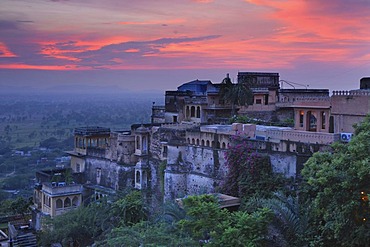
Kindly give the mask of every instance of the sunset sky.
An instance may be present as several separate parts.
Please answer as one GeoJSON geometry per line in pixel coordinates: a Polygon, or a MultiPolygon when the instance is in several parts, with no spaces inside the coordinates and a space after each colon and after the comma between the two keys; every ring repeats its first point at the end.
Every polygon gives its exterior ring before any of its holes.
{"type": "Polygon", "coordinates": [[[370,75],[370,0],[147,0],[0,0],[0,91],[66,91],[73,90],[126,92],[175,90],[180,84],[196,79],[207,79],[219,83],[228,72],[235,82],[237,71],[280,72],[280,79],[307,85],[311,88],[354,89],[358,87],[360,78],[370,75]]]}

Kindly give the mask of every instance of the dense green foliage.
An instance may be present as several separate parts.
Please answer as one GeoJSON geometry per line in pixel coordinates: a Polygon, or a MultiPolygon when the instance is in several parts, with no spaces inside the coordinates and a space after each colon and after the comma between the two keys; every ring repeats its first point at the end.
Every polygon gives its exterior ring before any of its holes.
{"type": "Polygon", "coordinates": [[[258,246],[264,243],[267,232],[267,227],[271,219],[271,211],[265,208],[256,211],[250,214],[242,211],[230,212],[225,209],[220,209],[216,196],[210,195],[203,195],[199,196],[190,196],[182,200],[187,216],[185,219],[179,221],[178,224],[184,232],[187,232],[194,239],[198,239],[210,246],[258,246]]]}
{"type": "Polygon", "coordinates": [[[0,202],[0,216],[20,215],[25,215],[23,214],[29,213],[29,205],[31,205],[31,200],[28,200],[22,197],[18,197],[14,199],[10,199],[2,200],[0,202]]]}
{"type": "Polygon", "coordinates": [[[200,241],[209,246],[259,246],[264,243],[268,225],[271,219],[272,212],[265,208],[252,213],[242,212],[231,212],[220,208],[216,197],[212,195],[190,196],[183,200],[184,210],[173,204],[171,210],[165,209],[163,214],[153,218],[147,218],[142,210],[146,207],[141,192],[133,191],[112,203],[103,200],[98,203],[93,203],[85,207],[81,207],[50,220],[45,225],[45,229],[40,236],[40,245],[47,246],[53,243],[61,243],[65,246],[87,246],[95,242],[98,246],[198,246],[200,241]]]}
{"type": "Polygon", "coordinates": [[[103,201],[99,203],[93,203],[86,207],[80,207],[74,210],[52,219],[46,223],[40,238],[40,244],[43,246],[49,246],[54,243],[60,243],[64,246],[86,246],[93,243],[95,239],[103,233],[106,229],[110,229],[112,227],[109,221],[109,213],[110,205],[103,201]]]}
{"type": "Polygon", "coordinates": [[[199,245],[195,241],[185,234],[181,233],[178,229],[168,224],[164,223],[156,223],[145,221],[143,221],[130,227],[121,227],[113,229],[106,239],[100,243],[103,246],[109,246],[113,247],[124,246],[151,246],[155,247],[160,246],[185,246],[191,247],[199,245]]]}
{"type": "Polygon", "coordinates": [[[116,221],[120,227],[122,225],[125,226],[130,226],[140,222],[148,218],[148,211],[143,200],[142,195],[139,191],[132,191],[132,192],[114,202],[112,206],[112,217],[115,217],[116,221]]]}
{"type": "Polygon", "coordinates": [[[302,171],[303,180],[301,198],[311,204],[310,216],[312,217],[311,224],[314,229],[314,232],[311,237],[311,243],[316,246],[368,246],[370,242],[370,207],[369,203],[370,183],[370,115],[360,125],[356,127],[355,135],[348,145],[342,144],[337,144],[333,145],[333,152],[329,153],[315,153],[308,161],[302,171]]]}
{"type": "Polygon", "coordinates": [[[309,217],[309,211],[307,205],[298,202],[298,197],[288,196],[281,192],[275,192],[273,197],[269,198],[252,197],[245,205],[246,210],[254,212],[257,208],[269,208],[274,214],[274,219],[271,224],[275,232],[280,236],[279,241],[280,241],[279,245],[275,242],[276,246],[307,246],[307,237],[311,229],[308,221],[309,217]]]}
{"type": "Polygon", "coordinates": [[[109,202],[103,198],[103,199],[96,203],[92,203],[87,206],[79,208],[49,220],[46,225],[45,229],[47,229],[41,233],[41,243],[45,246],[59,242],[66,246],[71,244],[74,246],[86,246],[109,233],[113,229],[128,226],[132,226],[146,219],[145,203],[141,193],[138,191],[131,191],[126,194],[112,203],[109,202]]]}
{"type": "Polygon", "coordinates": [[[198,239],[209,239],[209,235],[211,232],[219,230],[218,228],[220,227],[219,222],[221,222],[228,217],[228,212],[225,210],[220,210],[217,200],[217,198],[211,195],[202,195],[200,196],[191,196],[187,197],[182,200],[187,216],[186,218],[179,221],[179,225],[184,231],[188,232],[193,238],[198,239]]]}

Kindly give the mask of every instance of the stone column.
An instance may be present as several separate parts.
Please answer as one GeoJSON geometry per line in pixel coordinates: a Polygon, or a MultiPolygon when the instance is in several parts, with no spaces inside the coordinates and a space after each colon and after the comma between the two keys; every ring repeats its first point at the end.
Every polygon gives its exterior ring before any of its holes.
{"type": "Polygon", "coordinates": [[[321,132],[322,130],[322,112],[323,111],[319,110],[315,112],[317,112],[317,114],[316,121],[317,119],[316,126],[316,132],[321,132]]]}
{"type": "Polygon", "coordinates": [[[329,110],[326,110],[325,113],[325,132],[327,132],[328,134],[329,130],[330,118],[330,115],[329,110]]]}
{"type": "Polygon", "coordinates": [[[304,114],[303,115],[303,130],[307,131],[308,130],[307,121],[308,121],[307,118],[307,113],[309,113],[305,110],[303,110],[304,114]]]}
{"type": "Polygon", "coordinates": [[[295,109],[294,112],[295,113],[294,116],[294,120],[295,126],[294,124],[295,129],[299,129],[301,128],[300,125],[300,110],[295,109]]]}

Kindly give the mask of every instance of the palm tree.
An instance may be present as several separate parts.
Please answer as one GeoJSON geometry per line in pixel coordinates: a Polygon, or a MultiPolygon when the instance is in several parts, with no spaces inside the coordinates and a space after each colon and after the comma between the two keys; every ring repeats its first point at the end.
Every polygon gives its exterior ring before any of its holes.
{"type": "Polygon", "coordinates": [[[238,83],[234,84],[230,83],[231,84],[223,84],[226,86],[221,87],[220,93],[222,98],[226,101],[231,103],[232,107],[232,111],[231,113],[233,117],[235,114],[235,110],[236,106],[243,106],[247,104],[250,105],[253,103],[253,94],[250,88],[245,85],[246,84],[238,83]]]}
{"type": "Polygon", "coordinates": [[[156,221],[163,221],[169,223],[177,222],[185,218],[186,214],[184,209],[183,209],[176,203],[167,203],[163,205],[163,210],[162,214],[159,215],[156,221]]]}
{"type": "Polygon", "coordinates": [[[298,197],[286,196],[281,192],[275,192],[273,198],[263,199],[265,198],[251,198],[248,202],[248,209],[255,209],[261,207],[265,207],[271,209],[274,213],[276,221],[275,222],[275,227],[280,230],[285,240],[289,246],[305,246],[307,245],[305,237],[309,234],[309,213],[308,215],[309,210],[306,207],[304,211],[302,205],[299,204],[298,197]]]}

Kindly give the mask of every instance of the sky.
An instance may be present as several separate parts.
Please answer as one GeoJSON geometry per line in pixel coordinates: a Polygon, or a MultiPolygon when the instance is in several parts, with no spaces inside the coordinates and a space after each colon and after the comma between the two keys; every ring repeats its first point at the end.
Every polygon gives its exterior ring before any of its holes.
{"type": "MultiPolygon", "coordinates": [[[[147,0],[0,0],[0,93],[17,92],[107,92],[124,93],[153,92],[162,93],[166,90],[175,90],[183,83],[197,79],[210,80],[215,83],[221,82],[228,72],[235,83],[238,72],[278,72],[281,79],[313,88],[327,88],[331,90],[346,90],[359,88],[359,79],[370,76],[370,0],[147,0]]],[[[287,83],[283,88],[291,88],[287,83]]]]}

